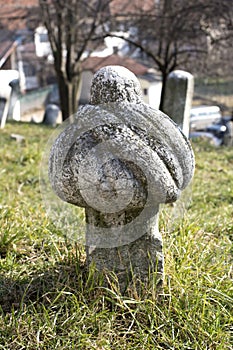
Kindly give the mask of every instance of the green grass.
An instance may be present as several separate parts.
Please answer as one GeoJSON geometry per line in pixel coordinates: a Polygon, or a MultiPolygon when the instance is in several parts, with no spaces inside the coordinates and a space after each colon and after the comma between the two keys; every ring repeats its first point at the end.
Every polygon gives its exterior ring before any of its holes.
{"type": "MultiPolygon", "coordinates": [[[[0,348],[5,350],[36,349],[101,349],[155,349],[226,350],[233,349],[233,278],[232,261],[233,219],[233,148],[215,148],[203,142],[195,142],[193,145],[196,157],[196,170],[193,184],[186,193],[183,201],[192,194],[192,201],[186,201],[187,209],[183,217],[175,218],[180,205],[164,207],[161,214],[160,227],[164,237],[165,273],[164,295],[158,301],[149,290],[143,299],[132,294],[125,296],[120,295],[114,282],[107,288],[103,286],[102,277],[91,268],[87,271],[83,263],[83,249],[74,242],[67,240],[63,234],[46,215],[39,187],[39,168],[43,149],[53,129],[40,125],[33,125],[25,123],[8,123],[4,130],[0,130],[0,284],[0,348]],[[25,136],[25,142],[19,143],[9,137],[13,132],[25,136]]],[[[80,227],[83,227],[83,215],[80,215],[80,227]]]]}

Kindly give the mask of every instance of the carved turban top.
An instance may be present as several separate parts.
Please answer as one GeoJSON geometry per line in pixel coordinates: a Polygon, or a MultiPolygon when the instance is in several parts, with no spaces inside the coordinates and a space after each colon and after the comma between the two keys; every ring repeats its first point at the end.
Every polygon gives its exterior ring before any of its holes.
{"type": "Polygon", "coordinates": [[[94,77],[91,90],[91,104],[80,108],[75,117],[73,124],[67,126],[63,132],[57,138],[51,150],[49,172],[51,182],[54,190],[61,199],[72,204],[85,207],[91,207],[98,211],[106,213],[112,213],[141,208],[174,201],[179,197],[181,191],[188,185],[192,178],[194,170],[194,156],[189,142],[174,122],[166,115],[160,111],[153,109],[142,101],[139,82],[133,73],[122,67],[109,66],[99,70],[94,77]]]}

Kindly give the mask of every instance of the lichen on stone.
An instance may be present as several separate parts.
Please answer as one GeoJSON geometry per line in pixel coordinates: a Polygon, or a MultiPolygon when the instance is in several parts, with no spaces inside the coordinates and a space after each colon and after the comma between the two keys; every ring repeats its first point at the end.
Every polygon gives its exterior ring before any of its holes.
{"type": "Polygon", "coordinates": [[[142,94],[140,85],[138,80],[134,74],[127,69],[121,66],[106,66],[99,70],[94,76],[91,88],[91,98],[90,103],[95,105],[99,104],[115,102],[120,102],[122,101],[132,103],[142,103],[142,94]]]}

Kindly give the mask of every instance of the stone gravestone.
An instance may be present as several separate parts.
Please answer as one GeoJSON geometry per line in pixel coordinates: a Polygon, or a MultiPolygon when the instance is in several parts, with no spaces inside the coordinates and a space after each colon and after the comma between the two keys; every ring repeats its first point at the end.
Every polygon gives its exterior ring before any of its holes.
{"type": "Polygon", "coordinates": [[[20,90],[20,86],[19,79],[13,79],[9,84],[12,90],[11,91],[10,102],[8,114],[8,119],[12,119],[18,121],[20,121],[21,117],[20,106],[20,97],[21,93],[20,90]]]}
{"type": "Polygon", "coordinates": [[[0,79],[1,83],[0,96],[0,128],[4,128],[7,119],[13,119],[19,122],[20,118],[20,103],[19,96],[20,98],[19,79],[19,72],[15,70],[0,70],[0,79]]]}
{"type": "Polygon", "coordinates": [[[59,116],[60,110],[59,106],[55,104],[48,104],[46,107],[42,123],[46,124],[44,125],[56,126],[59,116]]]}
{"type": "Polygon", "coordinates": [[[157,287],[160,291],[162,285],[164,260],[162,246],[162,238],[158,228],[159,205],[176,201],[182,191],[188,184],[193,176],[194,166],[194,159],[192,150],[189,142],[177,126],[168,116],[144,103],[142,99],[140,85],[135,75],[125,68],[117,66],[108,66],[99,70],[95,75],[92,83],[90,104],[82,107],[75,116],[72,124],[68,125],[58,136],[51,149],[49,164],[49,176],[54,191],[63,201],[85,208],[86,220],[86,243],[87,265],[93,262],[99,271],[112,271],[116,273],[122,293],[133,284],[140,290],[141,283],[147,285],[156,280],[157,287]]]}
{"type": "Polygon", "coordinates": [[[177,123],[187,138],[189,135],[190,111],[192,106],[192,102],[194,87],[194,79],[193,75],[185,71],[179,70],[175,70],[169,74],[166,86],[165,93],[165,97],[163,111],[168,115],[177,123]]]}

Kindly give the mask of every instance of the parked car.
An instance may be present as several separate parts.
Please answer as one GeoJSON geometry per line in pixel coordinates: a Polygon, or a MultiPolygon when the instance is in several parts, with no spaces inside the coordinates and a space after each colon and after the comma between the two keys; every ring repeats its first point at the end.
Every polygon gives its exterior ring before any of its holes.
{"type": "Polygon", "coordinates": [[[210,143],[216,146],[233,146],[233,113],[232,116],[224,116],[218,121],[207,126],[205,130],[196,131],[192,131],[189,135],[189,139],[200,138],[205,139],[210,141],[210,143]]]}
{"type": "Polygon", "coordinates": [[[207,128],[207,132],[211,133],[214,137],[218,139],[220,145],[231,146],[233,145],[233,117],[229,116],[224,116],[226,117],[222,117],[220,121],[214,124],[212,124],[208,127],[207,128]]]}
{"type": "Polygon", "coordinates": [[[219,107],[217,106],[206,106],[202,105],[204,106],[195,107],[191,109],[190,118],[190,132],[201,131],[206,131],[206,128],[213,124],[220,122],[222,115],[219,107]]]}

